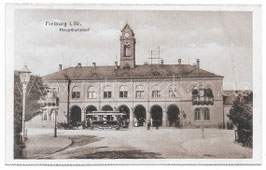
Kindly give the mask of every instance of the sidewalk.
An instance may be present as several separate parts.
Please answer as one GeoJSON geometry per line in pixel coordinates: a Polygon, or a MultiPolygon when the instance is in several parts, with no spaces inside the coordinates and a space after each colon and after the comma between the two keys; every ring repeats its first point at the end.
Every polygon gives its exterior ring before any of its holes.
{"type": "Polygon", "coordinates": [[[72,141],[70,139],[62,137],[53,137],[53,135],[35,135],[33,136],[29,136],[26,142],[26,158],[30,159],[35,158],[40,158],[44,156],[48,155],[63,149],[71,145],[72,143],[72,141]]]}
{"type": "Polygon", "coordinates": [[[188,141],[183,143],[182,146],[185,149],[198,155],[203,156],[217,158],[252,158],[252,149],[241,146],[241,144],[234,142],[234,138],[232,136],[231,138],[225,137],[227,138],[219,137],[213,137],[215,138],[201,139],[190,140],[188,141]]]}

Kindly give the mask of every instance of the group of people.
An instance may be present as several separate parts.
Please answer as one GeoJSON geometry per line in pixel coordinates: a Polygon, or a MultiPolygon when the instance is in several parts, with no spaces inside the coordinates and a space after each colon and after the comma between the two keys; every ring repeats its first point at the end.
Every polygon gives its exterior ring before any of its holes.
{"type": "MultiPolygon", "coordinates": [[[[161,121],[156,119],[154,120],[153,121],[152,119],[148,121],[147,124],[147,130],[150,130],[151,126],[157,127],[156,128],[158,131],[160,124],[161,126],[161,121]]],[[[134,118],[134,126],[136,127],[145,125],[144,124],[145,121],[146,123],[145,119],[141,118],[143,119],[140,119],[134,118]]]]}

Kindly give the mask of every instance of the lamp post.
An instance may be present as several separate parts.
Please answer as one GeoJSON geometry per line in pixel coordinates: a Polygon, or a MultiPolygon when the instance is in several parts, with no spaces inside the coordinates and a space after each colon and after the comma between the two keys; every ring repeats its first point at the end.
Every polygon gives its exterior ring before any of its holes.
{"type": "Polygon", "coordinates": [[[201,111],[201,127],[202,135],[202,139],[206,138],[205,137],[204,130],[204,114],[202,110],[201,111]]]}
{"type": "Polygon", "coordinates": [[[57,137],[57,118],[59,106],[59,97],[56,97],[56,103],[55,116],[55,122],[54,133],[54,137],[57,137]]]}
{"type": "Polygon", "coordinates": [[[55,115],[55,122],[54,133],[54,137],[57,137],[57,110],[56,108],[55,115]]]}
{"type": "Polygon", "coordinates": [[[20,75],[20,79],[22,84],[23,94],[23,104],[22,121],[22,133],[21,131],[22,141],[24,142],[26,137],[25,134],[26,134],[25,125],[25,114],[26,98],[26,94],[27,86],[30,80],[30,78],[31,74],[30,76],[31,71],[28,69],[26,63],[21,71],[19,71],[20,75]]]}

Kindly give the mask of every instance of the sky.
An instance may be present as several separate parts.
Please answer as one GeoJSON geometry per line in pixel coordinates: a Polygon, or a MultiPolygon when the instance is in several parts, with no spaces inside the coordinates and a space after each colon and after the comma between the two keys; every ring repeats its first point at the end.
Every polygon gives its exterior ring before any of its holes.
{"type": "Polygon", "coordinates": [[[161,54],[165,64],[177,64],[180,57],[183,64],[192,64],[196,63],[196,59],[200,59],[200,67],[205,70],[212,72],[218,75],[224,76],[224,83],[223,88],[226,90],[235,90],[252,89],[252,45],[252,12],[246,12],[204,11],[170,11],[162,10],[158,11],[124,10],[100,10],[46,9],[16,9],[14,19],[15,26],[14,33],[14,47],[15,69],[18,70],[26,63],[33,74],[42,76],[48,74],[58,71],[58,65],[62,64],[64,68],[77,65],[77,63],[82,63],[82,65],[90,65],[95,62],[99,65],[114,65],[116,58],[119,62],[120,52],[120,37],[122,29],[127,22],[135,33],[136,43],[136,64],[142,64],[149,61],[150,51],[160,46],[161,54]],[[77,21],[82,25],[76,26],[52,26],[46,25],[46,21],[50,23],[55,21],[70,23],[69,22],[77,21]],[[80,28],[89,29],[89,31],[83,32],[61,32],[58,28],[80,28]]]}

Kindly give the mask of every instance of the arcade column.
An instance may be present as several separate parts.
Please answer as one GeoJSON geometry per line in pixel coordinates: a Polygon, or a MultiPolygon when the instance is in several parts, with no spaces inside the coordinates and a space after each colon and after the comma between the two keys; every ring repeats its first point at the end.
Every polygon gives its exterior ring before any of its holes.
{"type": "Polygon", "coordinates": [[[81,114],[81,121],[84,121],[85,119],[85,113],[86,115],[85,111],[86,113],[85,109],[82,109],[81,114]]]}
{"type": "Polygon", "coordinates": [[[129,112],[129,116],[130,120],[129,127],[133,127],[134,125],[134,121],[133,123],[134,117],[133,109],[130,109],[129,112]]]}
{"type": "Polygon", "coordinates": [[[167,126],[167,112],[165,111],[163,111],[163,113],[162,117],[163,115],[162,120],[162,126],[165,127],[167,126]]]}
{"type": "Polygon", "coordinates": [[[146,109],[147,110],[146,113],[146,121],[147,123],[150,119],[151,121],[151,116],[150,111],[146,109]]]}

